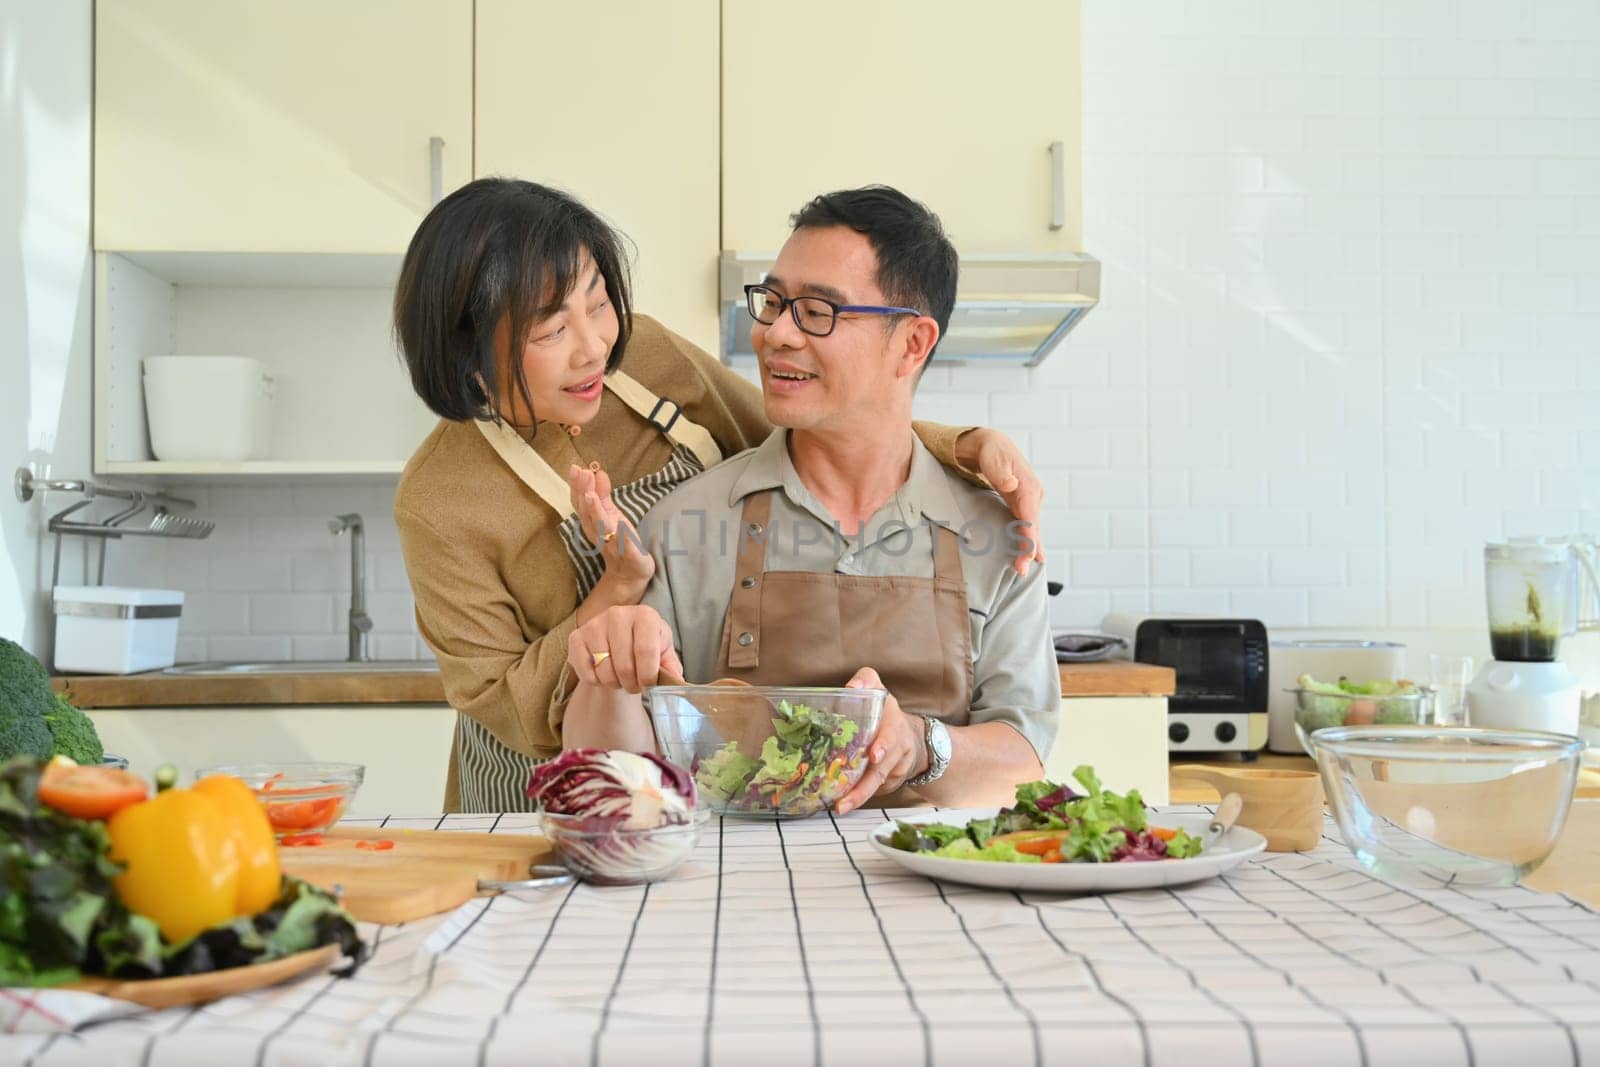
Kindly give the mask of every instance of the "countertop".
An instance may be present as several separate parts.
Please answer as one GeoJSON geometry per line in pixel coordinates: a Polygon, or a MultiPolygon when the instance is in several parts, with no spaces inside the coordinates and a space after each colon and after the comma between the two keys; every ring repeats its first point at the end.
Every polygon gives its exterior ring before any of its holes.
{"type": "MultiPolygon", "coordinates": [[[[445,703],[444,691],[437,672],[369,672],[251,675],[178,676],[154,672],[128,676],[72,675],[53,677],[53,685],[81,708],[113,708],[317,704],[445,703]]],[[[1169,696],[1175,689],[1175,673],[1171,668],[1121,661],[1059,665],[1064,697],[1169,696]]]]}
{"type": "Polygon", "coordinates": [[[155,672],[123,676],[78,675],[56,676],[51,680],[55,688],[65,693],[69,701],[80,708],[186,707],[244,705],[401,704],[445,703],[445,698],[438,672],[368,672],[253,675],[180,676],[155,672]]]}

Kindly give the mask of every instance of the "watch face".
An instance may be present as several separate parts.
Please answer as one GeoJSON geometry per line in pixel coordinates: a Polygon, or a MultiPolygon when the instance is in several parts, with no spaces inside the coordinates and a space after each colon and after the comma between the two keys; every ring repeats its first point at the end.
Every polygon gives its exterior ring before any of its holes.
{"type": "Polygon", "coordinates": [[[939,762],[946,762],[950,759],[951,747],[950,736],[947,729],[941,721],[936,719],[930,719],[929,739],[930,749],[939,762]]]}

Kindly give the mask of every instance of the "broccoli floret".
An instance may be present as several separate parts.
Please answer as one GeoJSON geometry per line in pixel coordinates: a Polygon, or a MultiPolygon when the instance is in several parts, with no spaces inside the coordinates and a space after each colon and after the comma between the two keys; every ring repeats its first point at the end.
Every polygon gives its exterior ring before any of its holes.
{"type": "Polygon", "coordinates": [[[53,752],[53,739],[48,726],[42,717],[8,715],[0,718],[0,761],[15,756],[27,755],[42,760],[49,759],[53,752]]]}
{"type": "Polygon", "coordinates": [[[93,725],[83,713],[69,704],[53,690],[48,672],[40,662],[15,642],[0,637],[0,759],[24,754],[45,760],[56,754],[66,755],[81,763],[99,763],[103,758],[103,750],[93,725]]]}
{"type": "Polygon", "coordinates": [[[68,757],[79,764],[92,765],[101,763],[104,757],[104,749],[93,723],[85,713],[70,704],[59,692],[56,696],[57,707],[44,717],[53,738],[54,754],[68,757]]]}
{"type": "Polygon", "coordinates": [[[17,643],[0,637],[0,712],[20,713],[28,710],[42,716],[48,705],[38,703],[40,696],[49,697],[52,692],[48,672],[39,661],[17,643]]]}

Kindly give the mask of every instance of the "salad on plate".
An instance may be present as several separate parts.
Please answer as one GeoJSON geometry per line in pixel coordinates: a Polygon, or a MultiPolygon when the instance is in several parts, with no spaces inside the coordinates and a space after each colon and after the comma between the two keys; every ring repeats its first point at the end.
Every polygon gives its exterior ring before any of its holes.
{"type": "Polygon", "coordinates": [[[1084,863],[1115,863],[1188,859],[1202,854],[1202,840],[1181,828],[1173,829],[1151,825],[1138,790],[1120,794],[1104,789],[1090,766],[1078,766],[1072,776],[1083,791],[1045,780],[1018,785],[1014,804],[991,816],[971,819],[964,826],[899,821],[887,842],[895,849],[948,859],[1025,864],[1084,863]]]}

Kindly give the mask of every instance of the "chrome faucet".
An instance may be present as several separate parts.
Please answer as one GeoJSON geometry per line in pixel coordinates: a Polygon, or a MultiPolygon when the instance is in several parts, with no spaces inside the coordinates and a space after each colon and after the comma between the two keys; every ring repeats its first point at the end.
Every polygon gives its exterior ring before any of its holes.
{"type": "Polygon", "coordinates": [[[351,596],[348,620],[348,660],[353,663],[368,660],[367,637],[374,624],[365,609],[364,527],[362,517],[354,512],[336,516],[327,523],[334,536],[348,530],[351,535],[351,596]]]}

